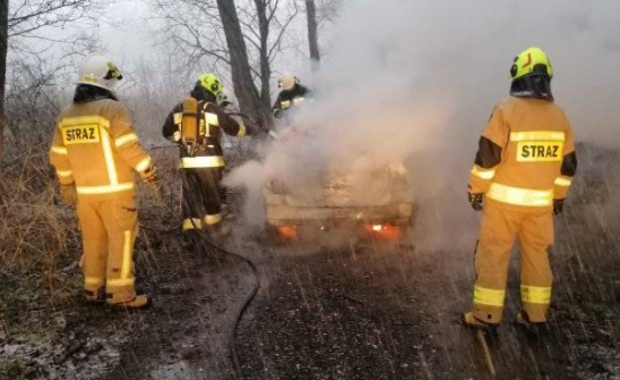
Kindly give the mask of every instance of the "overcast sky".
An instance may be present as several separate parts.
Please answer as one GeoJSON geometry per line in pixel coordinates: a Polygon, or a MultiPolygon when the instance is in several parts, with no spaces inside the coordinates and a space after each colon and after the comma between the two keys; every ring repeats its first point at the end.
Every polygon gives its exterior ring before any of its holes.
{"type": "Polygon", "coordinates": [[[146,58],[155,52],[153,45],[155,41],[153,34],[154,25],[153,22],[146,19],[148,15],[148,6],[144,4],[144,1],[136,0],[122,0],[108,8],[106,19],[109,21],[103,22],[100,31],[102,40],[109,54],[123,64],[129,65],[137,59],[146,58]]]}

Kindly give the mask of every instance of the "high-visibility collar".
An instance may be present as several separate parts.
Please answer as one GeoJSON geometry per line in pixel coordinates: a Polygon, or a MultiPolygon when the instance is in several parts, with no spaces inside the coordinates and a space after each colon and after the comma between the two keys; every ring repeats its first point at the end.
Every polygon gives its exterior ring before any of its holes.
{"type": "Polygon", "coordinates": [[[553,205],[554,192],[553,189],[549,190],[535,190],[516,187],[507,186],[497,183],[492,183],[486,195],[489,198],[501,202],[514,205],[533,207],[548,207],[553,205]]]}
{"type": "Polygon", "coordinates": [[[225,167],[225,162],[223,156],[199,156],[197,157],[183,157],[179,165],[179,168],[206,168],[225,167]]]}

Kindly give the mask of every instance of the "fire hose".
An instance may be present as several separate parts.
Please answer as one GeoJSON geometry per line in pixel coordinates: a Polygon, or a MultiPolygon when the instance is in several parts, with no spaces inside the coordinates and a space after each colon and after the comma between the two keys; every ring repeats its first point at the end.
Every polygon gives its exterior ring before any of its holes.
{"type": "MultiPolygon", "coordinates": [[[[204,230],[200,228],[201,226],[194,225],[195,230],[199,232],[200,240],[212,249],[217,253],[229,256],[234,257],[243,262],[249,267],[255,280],[253,288],[250,294],[244,301],[239,313],[236,318],[231,336],[229,347],[230,353],[230,359],[233,365],[237,379],[242,380],[244,379],[243,371],[237,350],[236,343],[241,323],[245,314],[256,297],[261,287],[261,283],[256,264],[241,254],[222,248],[214,243],[210,235],[204,230]]],[[[196,187],[188,180],[186,171],[181,169],[181,178],[183,186],[183,192],[187,189],[192,189],[187,193],[181,195],[181,205],[190,210],[192,215],[205,215],[208,213],[203,208],[200,198],[193,189],[196,187]]]]}

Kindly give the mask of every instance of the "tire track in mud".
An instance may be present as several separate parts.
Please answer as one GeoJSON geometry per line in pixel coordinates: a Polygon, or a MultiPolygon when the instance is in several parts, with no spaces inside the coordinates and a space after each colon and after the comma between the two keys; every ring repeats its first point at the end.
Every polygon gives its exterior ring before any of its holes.
{"type": "MultiPolygon", "coordinates": [[[[357,251],[349,249],[313,252],[294,247],[272,250],[272,257],[261,267],[267,271],[264,281],[265,287],[252,307],[251,317],[244,321],[237,344],[245,380],[340,379],[515,379],[525,380],[546,379],[590,379],[595,372],[585,373],[578,368],[593,367],[603,379],[616,379],[611,372],[603,371],[605,357],[575,352],[584,349],[584,340],[592,344],[596,331],[582,332],[578,327],[582,322],[568,316],[566,288],[571,288],[565,276],[558,276],[556,284],[557,292],[550,320],[551,332],[544,340],[537,339],[514,325],[514,317],[519,307],[516,254],[512,263],[506,311],[498,339],[487,339],[497,376],[490,376],[483,350],[474,333],[462,326],[459,320],[460,314],[471,307],[471,294],[473,283],[472,252],[418,252],[412,249],[384,249],[372,247],[357,251]]],[[[604,333],[609,337],[595,341],[613,348],[618,325],[606,327],[604,333]]],[[[575,310],[587,313],[592,304],[576,303],[575,310]]]]}
{"type": "Polygon", "coordinates": [[[430,349],[431,339],[421,328],[423,315],[420,311],[421,298],[413,262],[419,259],[419,255],[412,249],[380,249],[376,247],[359,251],[349,249],[314,252],[290,247],[273,251],[268,267],[265,290],[253,306],[253,319],[245,323],[238,346],[246,379],[387,379],[432,378],[436,350],[430,349]]]}

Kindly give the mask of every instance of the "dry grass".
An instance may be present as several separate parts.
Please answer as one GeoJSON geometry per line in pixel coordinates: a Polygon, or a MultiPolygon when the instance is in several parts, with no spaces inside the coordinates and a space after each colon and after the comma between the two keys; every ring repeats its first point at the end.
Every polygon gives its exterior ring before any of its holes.
{"type": "MultiPolygon", "coordinates": [[[[77,266],[81,253],[81,238],[74,207],[64,204],[58,194],[58,185],[48,159],[48,144],[40,144],[20,152],[16,159],[5,164],[3,191],[3,202],[0,206],[0,301],[0,318],[13,325],[23,322],[16,316],[31,308],[57,307],[73,303],[81,293],[81,274],[77,266]]],[[[159,165],[167,195],[164,202],[157,201],[146,187],[139,187],[140,220],[143,227],[135,253],[153,255],[153,245],[157,245],[157,231],[175,228],[177,224],[178,192],[176,169],[176,152],[167,149],[154,152],[155,160],[159,165]]]]}
{"type": "Polygon", "coordinates": [[[67,206],[59,206],[55,181],[47,159],[47,147],[41,144],[22,151],[18,158],[5,166],[3,189],[3,202],[1,206],[0,237],[0,310],[6,311],[9,306],[14,307],[21,304],[14,299],[20,288],[29,285],[34,285],[48,294],[50,303],[56,303],[57,277],[56,272],[58,265],[67,265],[75,256],[79,242],[75,214],[67,206]]]}

